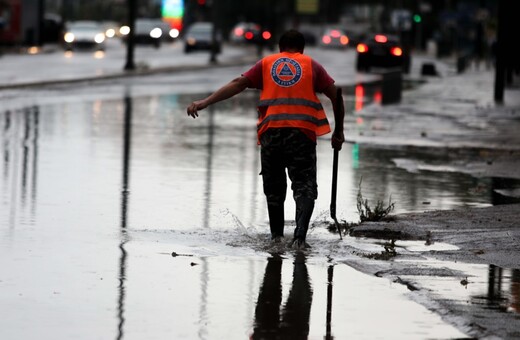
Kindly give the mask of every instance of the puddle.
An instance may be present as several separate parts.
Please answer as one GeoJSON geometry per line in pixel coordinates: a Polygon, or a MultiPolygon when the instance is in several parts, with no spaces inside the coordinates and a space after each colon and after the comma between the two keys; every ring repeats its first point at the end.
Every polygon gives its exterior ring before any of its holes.
{"type": "MultiPolygon", "coordinates": [[[[450,262],[428,259],[425,263],[421,263],[423,274],[401,272],[391,274],[398,275],[402,282],[413,283],[414,287],[430,292],[430,301],[421,301],[420,295],[414,298],[431,309],[439,311],[446,305],[453,309],[463,309],[469,305],[480,308],[480,313],[473,311],[471,312],[483,318],[493,319],[485,310],[494,310],[499,312],[498,317],[503,313],[520,314],[520,270],[502,268],[491,265],[461,264],[450,262]],[[447,275],[431,275],[432,271],[439,270],[447,275]]],[[[451,322],[457,325],[457,318],[455,312],[451,322]]]]}
{"type": "Polygon", "coordinates": [[[423,241],[396,241],[395,243],[397,247],[401,247],[411,252],[439,251],[457,250],[459,248],[453,245],[445,243],[437,242],[432,243],[428,244],[423,241]]]}
{"type": "MultiPolygon", "coordinates": [[[[212,236],[221,232],[180,233],[152,230],[130,231],[130,242],[124,247],[128,265],[132,264],[134,274],[124,278],[125,303],[123,307],[125,320],[143,319],[142,312],[137,306],[155,305],[158,291],[172,292],[161,298],[161,303],[168,306],[165,311],[154,316],[155,324],[170,324],[170,338],[196,338],[203,334],[203,338],[240,339],[246,337],[255,339],[274,334],[299,334],[303,338],[313,339],[334,338],[379,339],[397,338],[408,339],[426,338],[433,333],[436,339],[464,338],[464,334],[424,307],[406,298],[408,291],[404,285],[368,275],[332,260],[332,256],[339,258],[352,256],[350,246],[332,239],[319,241],[319,250],[306,254],[289,251],[271,255],[265,253],[269,248],[263,235],[234,235],[235,242],[225,245],[212,236]],[[213,242],[197,245],[201,237],[212,238],[213,242]],[[171,249],[191,256],[170,256],[171,249]],[[154,262],[163,263],[163,266],[149,266],[154,262]],[[335,253],[322,258],[327,251],[335,253]],[[158,247],[155,238],[163,241],[158,247]],[[164,272],[164,265],[170,269],[164,272]],[[253,251],[249,246],[258,247],[253,251]],[[152,250],[160,253],[154,255],[152,250]]],[[[133,338],[136,330],[131,326],[122,330],[125,337],[133,338]]]]}

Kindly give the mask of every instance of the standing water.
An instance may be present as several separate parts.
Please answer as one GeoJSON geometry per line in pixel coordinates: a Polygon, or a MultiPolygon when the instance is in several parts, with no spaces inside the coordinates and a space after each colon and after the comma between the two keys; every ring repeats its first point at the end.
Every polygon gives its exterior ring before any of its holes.
{"type": "MultiPolygon", "coordinates": [[[[341,241],[324,226],[329,219],[333,152],[328,137],[318,140],[318,198],[308,239],[313,249],[305,254],[270,247],[265,199],[263,195],[253,106],[258,94],[252,91],[205,110],[196,121],[186,116],[184,107],[205,94],[192,95],[180,93],[149,95],[129,94],[114,95],[119,88],[107,87],[112,94],[94,99],[49,91],[50,100],[30,105],[21,104],[0,110],[1,145],[0,214],[0,290],[2,339],[96,339],[248,339],[273,338],[344,339],[388,339],[463,338],[464,334],[421,305],[408,299],[406,286],[362,273],[344,263],[357,258],[355,249],[378,252],[381,246],[349,238],[341,241]]],[[[346,143],[339,156],[337,219],[357,223],[356,197],[359,191],[371,202],[379,200],[395,202],[395,213],[493,204],[491,181],[447,171],[416,170],[421,160],[432,156],[439,160],[454,156],[420,148],[386,148],[346,143]]],[[[293,233],[294,206],[289,190],[286,208],[286,235],[293,233]]]]}

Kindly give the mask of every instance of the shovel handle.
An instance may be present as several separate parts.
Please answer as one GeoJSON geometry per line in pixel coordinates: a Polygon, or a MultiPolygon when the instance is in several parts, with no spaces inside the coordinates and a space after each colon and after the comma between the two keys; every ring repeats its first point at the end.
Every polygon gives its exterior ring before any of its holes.
{"type": "Polygon", "coordinates": [[[334,150],[333,163],[332,184],[331,196],[330,211],[331,217],[336,220],[336,209],[337,187],[337,182],[338,164],[338,160],[339,150],[335,149],[334,150]]]}
{"type": "MultiPolygon", "coordinates": [[[[330,214],[334,221],[341,240],[342,240],[342,236],[339,224],[337,220],[336,213],[337,184],[338,168],[339,149],[334,148],[333,161],[332,186],[331,193],[330,214]]],[[[336,103],[336,110],[340,110],[343,106],[342,90],[338,86],[337,90],[336,103]]]]}

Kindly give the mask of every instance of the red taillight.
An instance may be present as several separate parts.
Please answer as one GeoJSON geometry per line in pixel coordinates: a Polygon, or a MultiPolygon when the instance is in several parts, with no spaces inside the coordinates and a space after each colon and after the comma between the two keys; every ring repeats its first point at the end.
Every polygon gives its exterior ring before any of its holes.
{"type": "Polygon", "coordinates": [[[360,53],[364,53],[368,52],[368,47],[367,45],[363,43],[359,43],[356,48],[357,52],[360,53]]]}
{"type": "MultiPolygon", "coordinates": [[[[363,85],[356,85],[355,90],[355,111],[359,111],[363,108],[364,98],[364,93],[365,93],[363,85]]],[[[360,116],[358,119],[361,118],[360,116]]]]}
{"type": "Polygon", "coordinates": [[[245,33],[244,32],[243,28],[239,28],[241,27],[237,28],[234,30],[234,34],[237,36],[241,36],[245,33]]]}
{"type": "Polygon", "coordinates": [[[326,35],[322,37],[322,42],[325,44],[330,44],[331,42],[331,37],[327,35],[326,35]]]}
{"type": "Polygon", "coordinates": [[[388,40],[387,36],[379,34],[377,35],[375,35],[374,40],[379,43],[386,43],[388,40]]]}
{"type": "Polygon", "coordinates": [[[349,40],[347,36],[346,35],[342,35],[340,38],[340,43],[343,45],[347,45],[349,42],[349,40]]]}
{"type": "Polygon", "coordinates": [[[253,39],[253,35],[254,36],[252,32],[249,31],[245,33],[244,36],[247,40],[249,40],[253,39]]]}
{"type": "Polygon", "coordinates": [[[262,34],[263,39],[265,40],[269,40],[271,37],[271,33],[268,31],[264,31],[262,34]]]}
{"type": "Polygon", "coordinates": [[[402,56],[403,54],[403,50],[399,47],[394,47],[390,49],[391,54],[395,56],[402,56]]]}

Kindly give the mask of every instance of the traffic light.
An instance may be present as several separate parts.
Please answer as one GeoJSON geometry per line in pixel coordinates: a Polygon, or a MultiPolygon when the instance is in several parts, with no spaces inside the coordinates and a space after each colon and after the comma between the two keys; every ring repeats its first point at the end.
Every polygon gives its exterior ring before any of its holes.
{"type": "Polygon", "coordinates": [[[421,15],[419,14],[415,14],[413,17],[413,21],[416,23],[421,23],[422,19],[421,15]]]}

